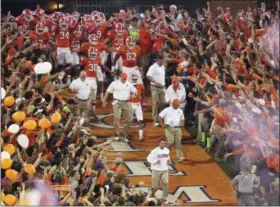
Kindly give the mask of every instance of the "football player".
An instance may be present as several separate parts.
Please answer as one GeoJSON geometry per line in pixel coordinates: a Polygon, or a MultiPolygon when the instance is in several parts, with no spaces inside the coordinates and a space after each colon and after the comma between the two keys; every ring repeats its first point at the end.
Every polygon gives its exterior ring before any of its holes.
{"type": "MultiPolygon", "coordinates": [[[[138,67],[140,63],[140,59],[139,61],[141,49],[137,44],[136,46],[136,40],[132,37],[130,36],[126,38],[126,45],[119,47],[113,61],[112,66],[112,71],[114,71],[117,60],[118,60],[121,56],[123,61],[122,68],[122,72],[128,74],[128,81],[131,82],[132,82],[132,74],[136,73],[140,73],[138,67]]],[[[139,81],[143,84],[142,77],[139,77],[139,81]]]]}

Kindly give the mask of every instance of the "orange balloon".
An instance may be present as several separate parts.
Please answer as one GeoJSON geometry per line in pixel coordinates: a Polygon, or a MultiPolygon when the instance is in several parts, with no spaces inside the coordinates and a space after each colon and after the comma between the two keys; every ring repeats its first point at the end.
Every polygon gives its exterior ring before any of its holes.
{"type": "Polygon", "coordinates": [[[12,144],[9,144],[5,145],[5,146],[3,150],[4,151],[8,152],[11,156],[12,155],[15,153],[15,146],[12,144]]]}
{"type": "Polygon", "coordinates": [[[56,124],[60,123],[61,119],[61,114],[57,112],[54,112],[56,113],[52,114],[51,119],[51,123],[56,124]]]}
{"type": "Polygon", "coordinates": [[[10,194],[9,194],[5,196],[3,201],[9,206],[13,206],[17,203],[17,199],[14,195],[10,194]]]}
{"type": "Polygon", "coordinates": [[[40,119],[38,123],[39,127],[42,127],[40,128],[45,129],[50,128],[51,124],[51,123],[47,118],[43,118],[41,119],[40,119]]]}
{"type": "Polygon", "coordinates": [[[1,164],[1,168],[3,169],[7,169],[11,168],[13,162],[12,159],[8,158],[6,158],[2,160],[1,164]]]}
{"type": "Polygon", "coordinates": [[[22,111],[18,111],[16,112],[12,115],[12,117],[13,119],[18,122],[24,121],[26,117],[25,113],[22,111]]]}
{"type": "Polygon", "coordinates": [[[4,105],[7,107],[12,106],[15,102],[15,98],[13,96],[9,96],[5,98],[4,101],[4,105]]]}
{"type": "Polygon", "coordinates": [[[5,174],[7,178],[11,181],[16,181],[16,180],[18,177],[18,172],[12,169],[7,169],[9,170],[6,170],[5,174]]]}
{"type": "Polygon", "coordinates": [[[32,130],[36,129],[37,125],[36,121],[32,120],[29,120],[25,122],[24,121],[23,128],[28,130],[32,130]]]}
{"type": "Polygon", "coordinates": [[[36,170],[34,166],[30,164],[28,164],[24,166],[24,171],[29,174],[35,174],[36,172],[36,170]]]}

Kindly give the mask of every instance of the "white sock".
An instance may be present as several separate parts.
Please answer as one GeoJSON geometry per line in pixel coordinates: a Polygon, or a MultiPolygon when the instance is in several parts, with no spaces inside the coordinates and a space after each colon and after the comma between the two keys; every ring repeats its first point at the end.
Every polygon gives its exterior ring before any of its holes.
{"type": "Polygon", "coordinates": [[[103,93],[100,93],[100,99],[102,103],[104,101],[104,97],[103,93]]]}
{"type": "Polygon", "coordinates": [[[92,108],[94,113],[96,113],[96,105],[94,104],[93,103],[92,108]]]}
{"type": "Polygon", "coordinates": [[[143,129],[139,129],[139,140],[142,140],[143,138],[143,129]]]}

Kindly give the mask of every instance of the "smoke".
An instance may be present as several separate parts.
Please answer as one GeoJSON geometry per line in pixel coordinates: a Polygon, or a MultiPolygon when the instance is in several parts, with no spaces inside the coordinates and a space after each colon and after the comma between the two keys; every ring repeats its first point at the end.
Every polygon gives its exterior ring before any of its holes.
{"type": "Polygon", "coordinates": [[[274,62],[279,63],[280,59],[279,52],[279,28],[279,19],[275,19],[273,24],[268,27],[264,36],[263,35],[264,47],[265,50],[269,55],[270,53],[274,62]]]}

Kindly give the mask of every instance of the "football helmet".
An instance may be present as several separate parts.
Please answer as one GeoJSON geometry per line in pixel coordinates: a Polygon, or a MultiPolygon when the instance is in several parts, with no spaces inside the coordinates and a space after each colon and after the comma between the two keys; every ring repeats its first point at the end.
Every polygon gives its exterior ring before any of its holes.
{"type": "Polygon", "coordinates": [[[135,71],[133,74],[132,72],[132,78],[131,78],[133,85],[137,85],[138,83],[138,75],[135,71]]]}
{"type": "Polygon", "coordinates": [[[22,13],[23,16],[26,21],[27,19],[27,21],[31,19],[32,18],[32,14],[31,10],[28,9],[24,9],[22,13]]]}
{"type": "Polygon", "coordinates": [[[91,59],[95,59],[98,54],[98,52],[96,48],[92,47],[91,46],[88,50],[88,57],[91,59]]]}
{"type": "Polygon", "coordinates": [[[124,31],[124,25],[122,23],[118,23],[117,22],[116,27],[115,29],[117,34],[119,35],[123,35],[124,31]]]}
{"type": "Polygon", "coordinates": [[[66,17],[62,17],[61,19],[60,17],[59,24],[60,29],[64,30],[68,29],[69,25],[69,24],[66,17]]]}
{"type": "Polygon", "coordinates": [[[90,34],[88,38],[89,39],[89,43],[94,44],[92,45],[96,45],[98,41],[98,38],[96,34],[90,34]]]}
{"type": "Polygon", "coordinates": [[[126,38],[126,46],[129,48],[134,48],[136,44],[136,42],[135,38],[134,38],[130,36],[126,38]]]}
{"type": "Polygon", "coordinates": [[[38,35],[42,35],[44,30],[44,25],[42,23],[38,23],[36,26],[36,34],[38,35]]]}
{"type": "Polygon", "coordinates": [[[77,21],[79,19],[80,15],[80,13],[76,11],[75,10],[72,14],[72,15],[77,21]]]}
{"type": "Polygon", "coordinates": [[[97,14],[93,16],[93,20],[96,26],[100,25],[101,23],[102,25],[102,19],[100,15],[98,14],[97,14]]]}
{"type": "Polygon", "coordinates": [[[73,33],[75,36],[76,37],[80,37],[82,34],[82,29],[81,25],[78,25],[75,29],[73,33]]]}

